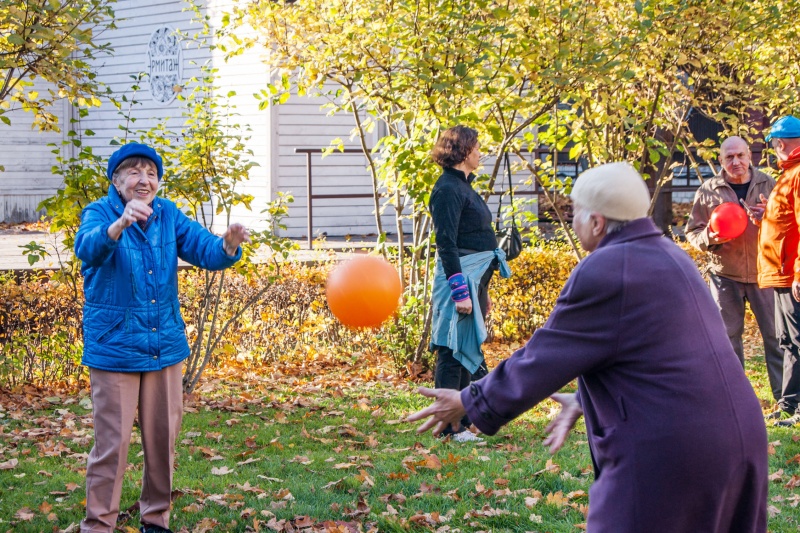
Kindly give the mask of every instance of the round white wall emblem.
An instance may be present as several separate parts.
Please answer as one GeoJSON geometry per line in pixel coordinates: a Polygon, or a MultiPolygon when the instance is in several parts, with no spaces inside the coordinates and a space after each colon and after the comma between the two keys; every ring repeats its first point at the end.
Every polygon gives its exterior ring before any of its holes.
{"type": "Polygon", "coordinates": [[[151,35],[148,47],[148,70],[151,94],[154,101],[162,105],[167,105],[174,100],[182,81],[183,73],[182,51],[179,38],[176,31],[166,25],[155,30],[151,35]]]}

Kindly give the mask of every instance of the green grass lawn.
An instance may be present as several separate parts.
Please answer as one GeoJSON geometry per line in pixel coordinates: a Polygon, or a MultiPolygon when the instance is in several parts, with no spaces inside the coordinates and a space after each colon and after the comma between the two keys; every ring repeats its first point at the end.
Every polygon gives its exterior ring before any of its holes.
{"type": "MultiPolygon", "coordinates": [[[[546,424],[556,411],[556,403],[545,402],[481,445],[451,443],[415,433],[415,427],[400,420],[428,402],[413,392],[417,386],[363,367],[357,368],[338,367],[323,373],[319,368],[294,366],[292,373],[240,374],[238,379],[220,377],[207,380],[188,402],[178,446],[172,530],[188,532],[281,531],[506,531],[571,532],[583,530],[592,474],[584,427],[581,422],[564,448],[552,457],[541,444],[546,424]]],[[[84,510],[85,460],[91,445],[91,413],[86,402],[87,392],[62,394],[16,391],[0,395],[0,531],[27,532],[76,531],[84,510]]],[[[793,485],[800,484],[800,432],[795,429],[770,429],[770,532],[796,532],[800,523],[800,495],[793,485]]],[[[135,432],[123,492],[119,531],[132,531],[139,526],[135,505],[140,488],[142,461],[139,439],[135,432]]],[[[748,361],[748,372],[760,398],[767,399],[763,359],[757,356],[748,361]]]]}

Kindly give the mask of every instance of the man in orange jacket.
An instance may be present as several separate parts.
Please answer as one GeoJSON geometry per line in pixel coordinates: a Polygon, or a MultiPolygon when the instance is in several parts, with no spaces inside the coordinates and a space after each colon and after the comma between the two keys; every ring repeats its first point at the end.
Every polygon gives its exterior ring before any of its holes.
{"type": "Polygon", "coordinates": [[[767,416],[780,426],[793,426],[800,423],[800,339],[800,119],[793,116],[784,116],[773,124],[766,139],[775,151],[782,172],[766,203],[759,232],[758,275],[758,286],[774,288],[776,307],[776,330],[784,356],[784,366],[781,397],[778,403],[779,409],[767,416]]]}

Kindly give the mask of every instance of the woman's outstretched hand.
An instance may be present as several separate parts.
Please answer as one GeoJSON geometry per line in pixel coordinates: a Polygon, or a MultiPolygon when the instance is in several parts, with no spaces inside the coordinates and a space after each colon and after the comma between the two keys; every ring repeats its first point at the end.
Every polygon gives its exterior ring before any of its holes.
{"type": "Polygon", "coordinates": [[[222,236],[224,241],[224,247],[227,255],[231,256],[235,255],[238,248],[242,242],[251,242],[250,239],[248,230],[241,224],[236,223],[230,225],[222,236]]]}
{"type": "Polygon", "coordinates": [[[551,455],[562,447],[576,421],[583,413],[582,409],[574,393],[556,393],[550,397],[562,405],[561,410],[554,420],[547,426],[545,431],[549,434],[542,443],[549,448],[551,455]]]}
{"type": "Polygon", "coordinates": [[[454,430],[458,429],[461,420],[466,412],[461,401],[460,391],[449,389],[435,389],[420,387],[417,391],[424,396],[435,399],[433,404],[415,413],[408,416],[406,420],[410,422],[427,419],[417,430],[419,434],[433,428],[433,432],[436,436],[446,429],[449,424],[454,430]]]}
{"type": "Polygon", "coordinates": [[[122,215],[113,223],[107,228],[107,235],[113,240],[118,241],[123,231],[132,225],[140,221],[146,221],[154,210],[149,205],[142,201],[137,199],[131,199],[126,205],[122,215]]]}

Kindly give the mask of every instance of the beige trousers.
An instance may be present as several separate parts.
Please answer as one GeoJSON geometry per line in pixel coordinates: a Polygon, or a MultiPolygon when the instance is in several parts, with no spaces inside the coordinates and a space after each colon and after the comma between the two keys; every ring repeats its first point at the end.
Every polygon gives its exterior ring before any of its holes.
{"type": "Polygon", "coordinates": [[[136,373],[110,372],[90,368],[91,394],[93,405],[95,442],[88,459],[86,478],[86,517],[81,524],[81,531],[109,533],[114,531],[119,510],[123,478],[126,469],[132,429],[137,408],[144,455],[144,468],[140,504],[141,523],[168,528],[175,446],[182,419],[182,364],[176,364],[159,371],[136,373]]]}

